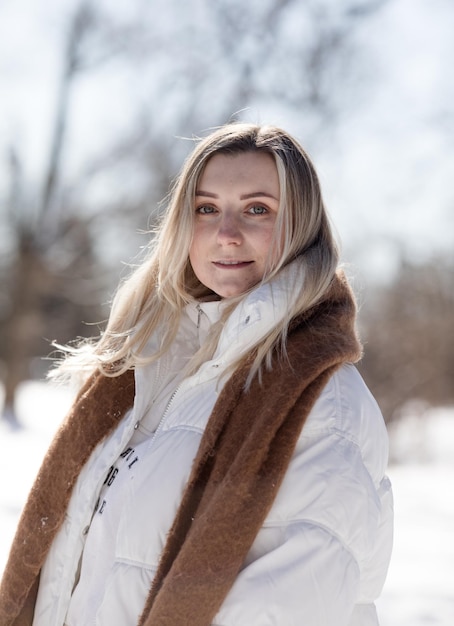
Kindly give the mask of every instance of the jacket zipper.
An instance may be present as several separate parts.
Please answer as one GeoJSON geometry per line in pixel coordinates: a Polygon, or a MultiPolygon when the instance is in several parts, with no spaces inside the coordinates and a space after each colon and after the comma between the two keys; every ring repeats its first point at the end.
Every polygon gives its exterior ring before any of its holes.
{"type": "Polygon", "coordinates": [[[156,437],[161,429],[164,422],[170,409],[172,403],[175,397],[181,386],[181,384],[179,384],[172,393],[164,410],[160,419],[157,427],[151,438],[150,445],[152,445],[156,437]]]}
{"type": "Polygon", "coordinates": [[[203,311],[200,305],[198,303],[196,307],[198,316],[197,317],[197,329],[201,328],[200,327],[201,318],[203,313],[203,311]]]}

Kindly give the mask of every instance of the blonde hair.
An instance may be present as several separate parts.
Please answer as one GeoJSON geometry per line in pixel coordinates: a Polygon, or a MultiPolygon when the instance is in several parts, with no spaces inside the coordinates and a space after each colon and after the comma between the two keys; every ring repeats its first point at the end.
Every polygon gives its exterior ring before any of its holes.
{"type": "MultiPolygon", "coordinates": [[[[279,259],[267,271],[262,281],[270,281],[288,262],[300,257],[303,268],[304,279],[293,305],[279,325],[264,337],[259,344],[248,382],[259,372],[262,365],[270,366],[273,349],[280,344],[284,351],[288,328],[291,319],[309,309],[321,299],[332,281],[338,262],[338,252],[322,197],[319,181],[315,169],[306,153],[296,140],[279,127],[234,123],[221,127],[199,142],[187,159],[169,195],[168,207],[160,225],[150,242],[145,259],[119,287],[114,299],[106,329],[96,343],[85,343],[74,349],[68,349],[69,355],[56,370],[57,376],[71,370],[89,372],[98,367],[107,375],[115,376],[135,366],[157,359],[167,351],[176,335],[183,308],[192,300],[214,296],[195,276],[189,260],[189,252],[193,230],[195,192],[200,177],[209,159],[219,153],[234,155],[246,152],[264,152],[274,156],[280,184],[280,202],[272,244],[280,250],[279,259]],[[160,349],[154,354],[146,358],[140,355],[152,333],[159,328],[162,335],[160,349]]],[[[189,364],[188,374],[194,371],[213,354],[225,319],[244,296],[230,299],[220,324],[215,325],[209,338],[189,364]]]]}

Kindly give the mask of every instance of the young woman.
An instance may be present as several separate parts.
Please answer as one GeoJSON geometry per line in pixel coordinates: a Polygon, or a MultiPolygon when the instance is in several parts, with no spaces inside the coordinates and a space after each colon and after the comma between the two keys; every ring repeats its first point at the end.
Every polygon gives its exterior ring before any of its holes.
{"type": "Polygon", "coordinates": [[[89,375],[47,455],[23,513],[0,590],[0,624],[8,625],[58,626],[207,626],[302,626],[372,626],[378,624],[374,604],[384,582],[391,551],[392,523],[391,487],[386,475],[387,435],[379,409],[354,366],[362,351],[355,333],[356,304],[342,271],[313,165],[299,144],[280,128],[231,123],[199,142],[186,162],[171,195],[168,211],[145,261],[118,290],[105,333],[94,346],[81,346],[59,369],[89,375]]]}

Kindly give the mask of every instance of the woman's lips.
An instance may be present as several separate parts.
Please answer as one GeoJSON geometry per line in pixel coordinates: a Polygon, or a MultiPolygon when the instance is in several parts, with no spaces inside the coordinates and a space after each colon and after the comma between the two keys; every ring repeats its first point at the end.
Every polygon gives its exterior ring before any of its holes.
{"type": "Polygon", "coordinates": [[[214,261],[213,264],[214,265],[223,269],[236,269],[244,267],[253,263],[253,261],[226,260],[222,260],[224,261],[214,261]]]}

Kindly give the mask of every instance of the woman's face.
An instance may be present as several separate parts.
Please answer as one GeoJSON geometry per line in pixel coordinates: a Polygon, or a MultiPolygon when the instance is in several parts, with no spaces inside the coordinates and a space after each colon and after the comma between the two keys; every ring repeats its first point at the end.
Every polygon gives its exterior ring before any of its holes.
{"type": "Polygon", "coordinates": [[[271,241],[279,207],[280,188],[278,174],[274,158],[266,152],[246,152],[233,155],[217,154],[210,158],[197,185],[195,203],[194,234],[189,253],[189,257],[193,270],[201,283],[223,298],[240,295],[261,281],[268,266],[271,241]]]}

